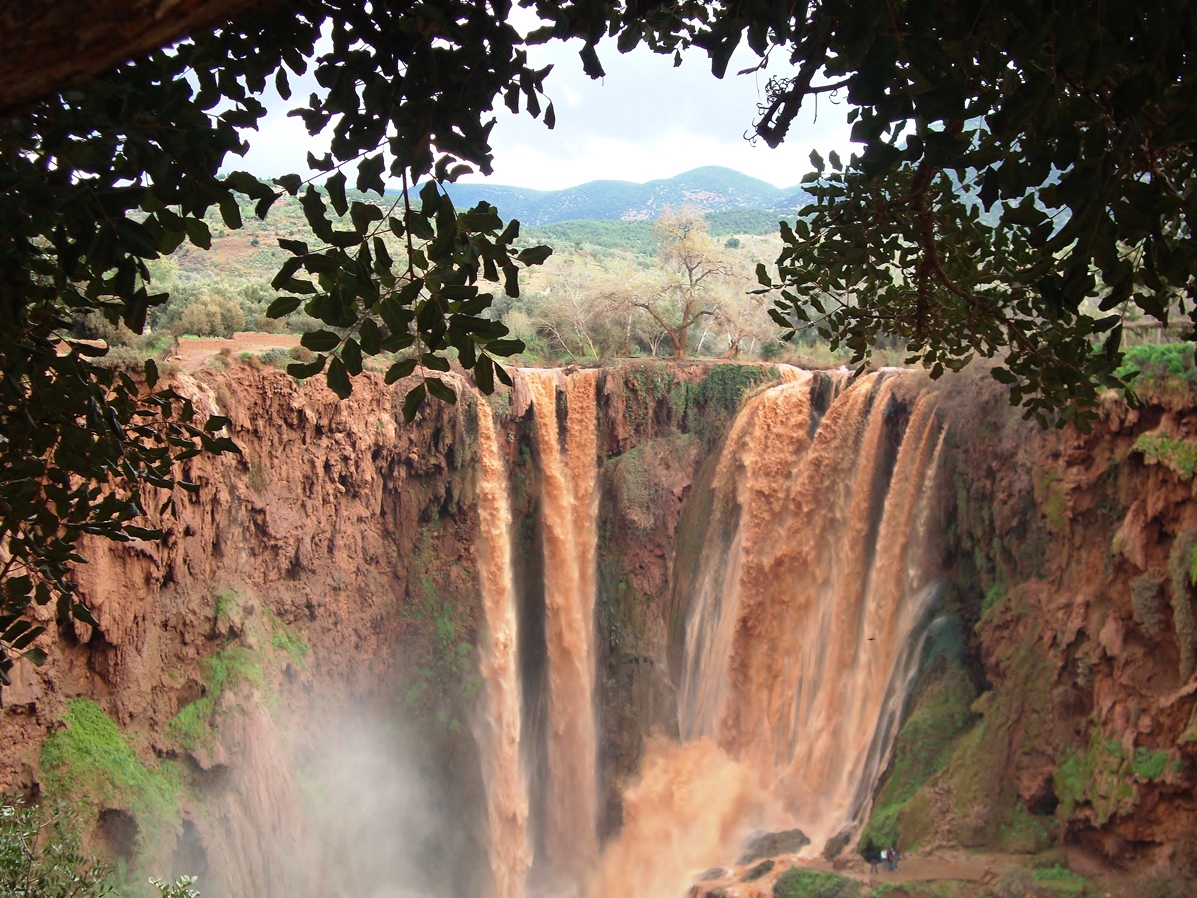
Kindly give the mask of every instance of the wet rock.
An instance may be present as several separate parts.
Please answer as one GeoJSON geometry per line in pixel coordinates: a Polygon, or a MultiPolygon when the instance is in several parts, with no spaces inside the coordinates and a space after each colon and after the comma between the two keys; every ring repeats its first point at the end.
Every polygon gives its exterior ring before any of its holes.
{"type": "Polygon", "coordinates": [[[824,858],[830,861],[835,859],[845,851],[851,842],[853,831],[851,828],[846,828],[829,839],[825,845],[823,853],[824,858]]]}
{"type": "Polygon", "coordinates": [[[771,859],[767,859],[757,864],[744,873],[741,878],[741,882],[751,882],[760,879],[774,868],[775,862],[771,859]]]}
{"type": "Polygon", "coordinates": [[[738,861],[739,865],[749,864],[764,858],[773,857],[781,854],[796,853],[811,842],[801,830],[793,829],[791,830],[774,832],[756,831],[750,837],[738,861]]]}

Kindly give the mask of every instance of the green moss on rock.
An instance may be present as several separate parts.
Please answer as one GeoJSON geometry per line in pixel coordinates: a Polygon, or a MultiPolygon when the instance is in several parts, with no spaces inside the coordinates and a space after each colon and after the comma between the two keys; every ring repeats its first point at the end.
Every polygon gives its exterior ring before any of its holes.
{"type": "Polygon", "coordinates": [[[240,646],[229,646],[198,662],[205,687],[205,694],[182,708],[168,724],[168,732],[186,751],[194,751],[211,742],[214,738],[220,699],[226,690],[243,681],[261,688],[265,683],[260,657],[250,649],[240,646]]]}
{"type": "Polygon", "coordinates": [[[969,709],[976,693],[967,675],[955,665],[948,665],[924,689],[896,738],[892,762],[878,794],[869,820],[861,834],[860,844],[870,841],[879,845],[901,844],[908,849],[928,833],[920,809],[926,802],[919,802],[908,808],[911,801],[928,780],[942,769],[956,744],[974,718],[969,709]],[[898,823],[901,816],[909,828],[898,823]]]}
{"type": "Polygon", "coordinates": [[[1130,813],[1138,803],[1137,781],[1151,781],[1164,778],[1168,772],[1168,751],[1157,752],[1141,747],[1131,752],[1120,741],[1107,737],[1098,725],[1091,730],[1089,744],[1083,752],[1069,747],[1063,752],[1054,775],[1054,785],[1060,804],[1056,814],[1063,820],[1072,820],[1081,805],[1089,805],[1098,826],[1104,825],[1111,817],[1130,813]]]}
{"type": "Polygon", "coordinates": [[[172,840],[180,821],[179,800],[182,787],[180,771],[175,763],[168,761],[146,764],[138,756],[116,723],[94,702],[85,698],[68,699],[63,728],[50,736],[43,744],[41,752],[41,783],[48,796],[75,804],[92,813],[108,808],[117,808],[132,814],[139,827],[138,854],[158,857],[172,840]]]}
{"type": "Polygon", "coordinates": [[[1050,689],[1055,676],[1053,668],[1033,637],[1007,650],[1001,666],[1008,674],[998,690],[984,695],[971,707],[983,717],[960,738],[941,772],[930,781],[927,788],[942,788],[944,798],[939,806],[919,805],[898,816],[898,823],[903,840],[911,840],[914,830],[913,811],[920,810],[924,827],[949,826],[956,839],[965,847],[979,847],[1003,844],[1010,850],[1038,850],[1050,842],[1056,823],[1052,818],[1036,817],[1034,827],[1025,819],[1026,809],[1020,810],[1017,784],[1009,772],[1013,759],[1035,751],[1046,737],[1051,723],[1050,689]]]}
{"type": "Polygon", "coordinates": [[[1141,453],[1146,460],[1162,464],[1184,481],[1191,480],[1197,467],[1197,442],[1174,437],[1163,431],[1153,431],[1139,435],[1132,447],[1132,451],[1141,453]]]}
{"type": "Polygon", "coordinates": [[[1172,590],[1171,600],[1173,625],[1179,657],[1179,676],[1182,681],[1189,679],[1197,666],[1197,622],[1194,615],[1191,591],[1191,559],[1197,548],[1197,528],[1190,528],[1183,531],[1176,537],[1169,555],[1168,566],[1172,590]]]}

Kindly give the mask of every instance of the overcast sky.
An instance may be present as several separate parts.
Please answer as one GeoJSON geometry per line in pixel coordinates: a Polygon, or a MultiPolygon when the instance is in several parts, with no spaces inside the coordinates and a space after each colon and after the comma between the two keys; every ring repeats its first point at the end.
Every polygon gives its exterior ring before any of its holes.
{"type": "MultiPolygon", "coordinates": [[[[601,178],[639,182],[668,177],[705,165],[727,166],[781,187],[796,185],[810,168],[810,150],[850,152],[845,104],[821,95],[816,113],[813,103],[803,110],[784,144],[774,151],[761,142],[754,147],[743,136],[752,127],[768,76],[765,72],[739,76],[733,74],[758,60],[745,46],[736,53],[723,80],[713,78],[704,51],[692,51],[676,69],[671,57],[654,55],[642,46],[628,54],[619,54],[611,40],[597,48],[607,76],[595,82],[582,73],[577,41],[530,47],[533,66],[554,65],[545,85],[556,112],[556,128],[551,131],[525,113],[515,116],[500,104],[492,137],[495,159],[491,183],[554,190],[601,178]]],[[[289,172],[307,173],[305,153],[310,149],[323,153],[296,118],[286,118],[284,110],[305,98],[312,85],[298,84],[290,104],[275,97],[266,99],[272,111],[257,135],[250,134],[250,150],[243,163],[233,163],[265,178],[289,172]]],[[[772,71],[786,72],[785,66],[774,65],[772,71]]],[[[479,174],[462,180],[483,180],[479,174]]]]}

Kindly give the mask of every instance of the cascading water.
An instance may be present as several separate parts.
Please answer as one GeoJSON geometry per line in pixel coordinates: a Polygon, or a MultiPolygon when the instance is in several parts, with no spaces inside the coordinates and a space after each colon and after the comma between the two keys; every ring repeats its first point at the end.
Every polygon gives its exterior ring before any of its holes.
{"type": "Polygon", "coordinates": [[[595,398],[597,371],[578,371],[565,379],[567,405],[566,450],[563,457],[558,435],[557,396],[559,372],[552,370],[525,370],[520,373],[531,393],[542,477],[542,512],[545,582],[545,626],[548,662],[548,771],[545,844],[550,866],[576,884],[587,875],[597,856],[597,789],[593,635],[596,576],[597,478],[595,398]]]}
{"type": "Polygon", "coordinates": [[[916,400],[890,472],[885,472],[883,447],[893,378],[873,376],[857,380],[838,395],[812,434],[812,380],[806,379],[777,386],[753,400],[737,420],[716,475],[711,549],[705,557],[686,630],[686,659],[678,711],[683,739],[712,738],[733,758],[754,768],[794,824],[806,831],[816,849],[862,813],[861,780],[873,781],[885,752],[874,746],[887,701],[900,703],[905,693],[889,687],[908,672],[898,662],[912,660],[908,645],[932,598],[932,590],[919,588],[916,559],[923,535],[918,532],[936,454],[935,419],[929,398],[916,400]]]}
{"type": "MultiPolygon", "coordinates": [[[[804,829],[816,850],[866,813],[870,791],[888,752],[919,655],[920,633],[935,593],[923,573],[931,494],[942,442],[931,399],[921,396],[911,406],[895,401],[893,374],[829,378],[786,367],[781,384],[753,398],[741,412],[727,437],[714,475],[703,551],[691,583],[678,704],[681,745],[657,738],[648,748],[640,781],[625,792],[623,831],[598,860],[596,766],[594,626],[597,495],[596,372],[520,371],[531,400],[541,481],[547,676],[547,775],[544,814],[546,864],[560,886],[584,887],[590,896],[618,892],[632,897],[681,893],[698,868],[728,861],[748,825],[804,829]],[[567,408],[563,450],[558,412],[561,391],[567,408]]],[[[508,760],[487,759],[492,862],[498,898],[519,898],[528,863],[526,792],[512,806],[508,784],[518,782],[519,726],[515,669],[511,644],[488,643],[483,654],[492,710],[492,750],[508,760]]],[[[501,613],[515,628],[505,527],[509,516],[489,409],[479,415],[484,590],[490,627],[501,613]],[[506,595],[500,612],[491,597],[506,595]]]]}
{"type": "Polygon", "coordinates": [[[528,793],[520,768],[521,700],[518,666],[518,626],[512,574],[510,529],[511,518],[507,476],[496,438],[492,414],[488,404],[480,398],[477,404],[479,465],[477,486],[480,523],[479,567],[486,624],[480,643],[480,669],[486,687],[487,715],[479,724],[490,831],[489,849],[494,898],[523,898],[526,873],[532,861],[528,841],[528,793]]]}
{"type": "Polygon", "coordinates": [[[803,829],[816,852],[866,813],[869,796],[890,747],[920,652],[922,627],[935,596],[922,571],[930,500],[940,447],[932,399],[918,398],[903,429],[904,406],[891,400],[895,381],[889,374],[867,376],[846,385],[787,369],[782,384],[754,397],[740,414],[727,438],[714,476],[704,546],[685,604],[689,605],[679,697],[679,729],[684,744],[649,746],[640,781],[625,793],[623,832],[606,850],[588,895],[619,894],[635,898],[682,893],[699,870],[734,860],[747,828],[803,829]]]}

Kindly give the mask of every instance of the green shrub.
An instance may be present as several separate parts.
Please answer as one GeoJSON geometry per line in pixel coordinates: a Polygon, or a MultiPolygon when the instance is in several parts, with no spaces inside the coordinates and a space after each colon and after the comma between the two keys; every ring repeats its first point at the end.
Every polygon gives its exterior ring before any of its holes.
{"type": "Polygon", "coordinates": [[[161,898],[200,898],[200,892],[190,887],[196,882],[196,877],[182,874],[174,884],[152,877],[148,881],[158,892],[161,898]]]}
{"type": "Polygon", "coordinates": [[[287,349],[279,348],[273,348],[258,354],[258,360],[263,364],[285,369],[294,360],[290,353],[287,349]]]}
{"type": "Polygon", "coordinates": [[[110,869],[99,861],[84,854],[80,842],[78,820],[72,806],[60,801],[31,806],[22,804],[9,795],[0,804],[0,894],[12,898],[101,898],[115,894],[110,869]]]}
{"type": "Polygon", "coordinates": [[[773,898],[858,898],[862,892],[862,885],[856,880],[836,874],[814,872],[792,867],[780,876],[774,883],[772,894],[773,898]]]}
{"type": "Polygon", "coordinates": [[[1047,825],[1055,822],[1051,819],[1031,814],[1021,802],[1016,804],[1013,812],[1008,822],[999,825],[997,847],[1004,852],[1031,854],[1043,850],[1051,845],[1055,840],[1053,829],[1047,825]]]}
{"type": "Polygon", "coordinates": [[[1135,750],[1132,760],[1131,770],[1138,779],[1148,781],[1160,779],[1164,776],[1170,754],[1166,751],[1154,752],[1147,748],[1140,746],[1135,750]]]}
{"type": "Polygon", "coordinates": [[[1194,349],[1190,343],[1171,343],[1169,344],[1146,344],[1129,348],[1125,353],[1123,364],[1117,371],[1118,375],[1131,381],[1141,380],[1163,382],[1174,380],[1190,383],[1197,381],[1197,370],[1194,366],[1194,349]]]}
{"type": "Polygon", "coordinates": [[[1063,866],[1057,864],[1051,867],[1035,870],[1034,879],[1039,884],[1052,896],[1067,896],[1067,898],[1079,898],[1090,894],[1090,884],[1085,878],[1063,866]]]}

